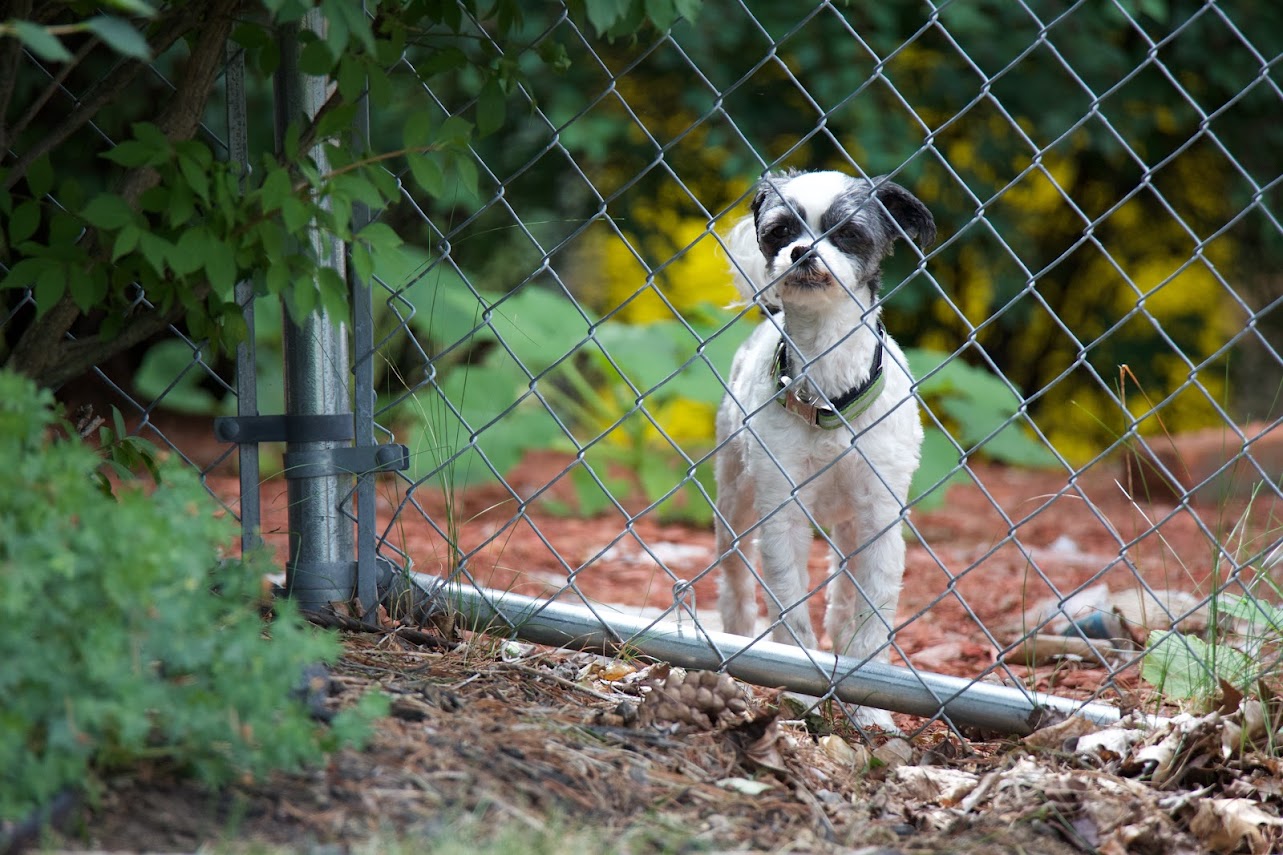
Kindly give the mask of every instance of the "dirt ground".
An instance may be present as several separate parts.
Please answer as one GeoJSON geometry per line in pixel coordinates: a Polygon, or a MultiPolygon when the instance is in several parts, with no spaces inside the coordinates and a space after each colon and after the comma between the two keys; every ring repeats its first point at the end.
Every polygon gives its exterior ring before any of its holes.
{"type": "MultiPolygon", "coordinates": [[[[117,781],[60,846],[91,850],[190,851],[222,841],[236,851],[253,842],[297,851],[342,852],[390,839],[412,841],[404,851],[429,851],[462,836],[466,851],[536,851],[485,847],[505,829],[517,828],[518,839],[553,840],[548,852],[1030,852],[1270,852],[1282,843],[1283,770],[1273,749],[1206,750],[1229,726],[1247,734],[1249,717],[1265,715],[1268,743],[1279,728],[1275,704],[1250,709],[1226,705],[1215,723],[1200,719],[1155,770],[1144,752],[1172,742],[1172,730],[1100,739],[1110,747],[1076,752],[1090,729],[1025,740],[965,736],[937,723],[896,715],[904,736],[857,733],[834,706],[801,718],[768,687],[736,686],[748,705],[743,715],[675,723],[646,708],[663,689],[662,672],[643,660],[623,661],[466,635],[420,645],[394,631],[346,635],[344,658],[333,668],[330,704],[341,707],[370,689],[390,695],[393,709],[365,751],[342,751],[321,768],[211,795],[188,783],[134,778],[117,781]]],[[[941,673],[1021,681],[1041,689],[1160,711],[1132,669],[1070,659],[1029,667],[1000,661],[1038,600],[1104,584],[1111,592],[1170,589],[1205,595],[1216,568],[1217,542],[1259,551],[1277,527],[1278,508],[1229,502],[1206,508],[1143,500],[1118,467],[1101,465],[1067,486],[1064,474],[979,465],[938,510],[914,512],[897,648],[914,667],[941,673]]],[[[467,491],[450,503],[468,570],[479,585],[537,596],[563,595],[568,581],[591,601],[626,606],[671,606],[674,580],[692,581],[701,614],[716,602],[711,531],[616,513],[585,520],[550,513],[551,501],[571,501],[561,456],[535,454],[508,479],[523,497],[554,484],[516,516],[517,500],[496,486],[467,491]]],[[[390,482],[380,486],[378,511],[389,541],[422,572],[441,573],[452,559],[442,536],[447,504],[431,489],[415,490],[413,506],[390,482]]],[[[262,489],[264,537],[280,551],[287,531],[284,482],[268,481],[262,489]]],[[[216,474],[209,486],[231,500],[236,494],[231,476],[216,474]]],[[[822,579],[827,559],[817,544],[810,569],[822,579]]]]}

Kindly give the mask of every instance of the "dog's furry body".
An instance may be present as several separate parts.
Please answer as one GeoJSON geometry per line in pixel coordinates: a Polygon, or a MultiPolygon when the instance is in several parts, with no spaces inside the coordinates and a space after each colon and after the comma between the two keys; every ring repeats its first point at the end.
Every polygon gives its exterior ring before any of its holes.
{"type": "Polygon", "coordinates": [[[718,444],[725,443],[716,460],[718,522],[716,528],[722,575],[719,603],[726,631],[753,636],[758,614],[752,552],[760,551],[768,617],[776,623],[773,639],[815,648],[818,642],[806,607],[810,585],[807,570],[813,522],[827,529],[835,548],[825,624],[834,651],[856,657],[888,658],[887,627],[893,625],[905,560],[901,521],[912,476],[918,465],[923,432],[903,353],[891,338],[880,333],[880,265],[895,238],[906,235],[925,247],[935,240],[935,222],[921,202],[892,182],[852,178],[837,172],[775,174],[762,183],[752,203],[752,214],[735,225],[727,242],[740,291],[772,313],[736,352],[728,391],[717,417],[718,444]],[[776,368],[781,339],[786,380],[802,400],[812,398],[819,404],[835,401],[870,378],[881,342],[883,388],[866,408],[831,431],[812,424],[777,402],[784,395],[776,368]]]}

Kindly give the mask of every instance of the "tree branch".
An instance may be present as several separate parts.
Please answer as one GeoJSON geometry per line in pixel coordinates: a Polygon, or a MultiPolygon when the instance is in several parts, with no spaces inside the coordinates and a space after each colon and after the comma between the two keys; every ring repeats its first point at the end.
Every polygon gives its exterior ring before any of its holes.
{"type": "MultiPolygon", "coordinates": [[[[10,134],[8,130],[7,114],[16,87],[17,69],[23,53],[23,44],[18,38],[12,38],[0,44],[0,156],[8,149],[10,134]]],[[[15,0],[4,11],[6,17],[24,19],[31,15],[32,0],[15,0]]]]}
{"type": "MultiPolygon", "coordinates": [[[[90,120],[104,107],[120,96],[139,73],[146,68],[146,64],[135,60],[125,60],[120,63],[97,84],[91,88],[61,124],[20,156],[5,178],[2,188],[10,189],[24,177],[31,164],[63,142],[90,120]]],[[[193,2],[180,8],[178,12],[166,20],[165,24],[150,43],[153,56],[162,53],[199,24],[205,7],[205,3],[193,2]]]]}
{"type": "MultiPolygon", "coordinates": [[[[66,337],[81,314],[68,290],[59,302],[25,330],[15,346],[8,362],[13,368],[45,386],[55,387],[83,372],[107,356],[133,346],[160,331],[177,319],[179,311],[163,312],[155,310],[134,320],[115,338],[106,341],[100,333],[71,341],[66,337]]],[[[213,86],[221,70],[226,41],[234,20],[234,12],[242,0],[218,0],[211,4],[193,3],[207,12],[205,24],[187,62],[183,78],[156,120],[157,127],[173,142],[194,137],[213,86]]],[[[158,175],[153,169],[140,169],[127,174],[121,188],[121,195],[131,206],[158,181],[158,175]]],[[[206,284],[200,298],[209,291],[206,284]]]]}

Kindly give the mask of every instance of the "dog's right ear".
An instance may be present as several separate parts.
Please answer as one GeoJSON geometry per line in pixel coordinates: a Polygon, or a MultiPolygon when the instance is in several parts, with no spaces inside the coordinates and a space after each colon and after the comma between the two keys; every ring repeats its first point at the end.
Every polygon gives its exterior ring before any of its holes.
{"type": "Polygon", "coordinates": [[[900,229],[924,251],[936,241],[937,229],[931,212],[920,200],[907,190],[883,176],[873,179],[879,185],[876,194],[886,211],[900,228],[892,232],[893,238],[899,236],[900,229]]]}

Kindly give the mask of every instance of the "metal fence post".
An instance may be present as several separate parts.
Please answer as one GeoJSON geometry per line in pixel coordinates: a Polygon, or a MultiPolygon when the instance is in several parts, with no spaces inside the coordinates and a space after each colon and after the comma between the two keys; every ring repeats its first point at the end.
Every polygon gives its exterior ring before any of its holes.
{"type": "MultiPolygon", "coordinates": [[[[324,465],[326,454],[348,445],[352,429],[349,421],[346,438],[332,434],[314,441],[300,441],[300,432],[292,431],[286,446],[285,466],[288,483],[289,551],[286,588],[302,609],[318,609],[330,602],[351,600],[355,586],[354,537],[351,513],[344,506],[351,496],[350,477],[338,467],[324,465]]],[[[285,407],[287,420],[319,416],[351,416],[346,319],[336,318],[321,307],[299,324],[287,316],[284,323],[285,407]]],[[[314,117],[330,94],[327,79],[303,74],[298,67],[300,29],[322,32],[326,22],[320,9],[311,9],[297,25],[283,26],[279,38],[281,61],[276,77],[276,131],[279,146],[291,121],[314,117]]],[[[312,233],[313,249],[320,261],[343,275],[346,264],[342,245],[335,236],[316,231],[312,233]]],[[[327,157],[319,144],[308,153],[324,172],[327,157]]]]}
{"type": "MultiPolygon", "coordinates": [[[[244,49],[237,43],[229,41],[227,46],[226,87],[228,131],[228,159],[242,170],[242,187],[249,168],[247,107],[245,81],[244,49]]],[[[258,417],[256,352],[255,345],[254,289],[252,281],[244,280],[236,284],[235,299],[242,307],[242,314],[246,327],[246,339],[238,344],[236,352],[236,380],[237,418],[258,417]]],[[[261,513],[259,497],[260,462],[257,442],[238,443],[238,460],[242,551],[247,552],[261,544],[261,513]]]]}

